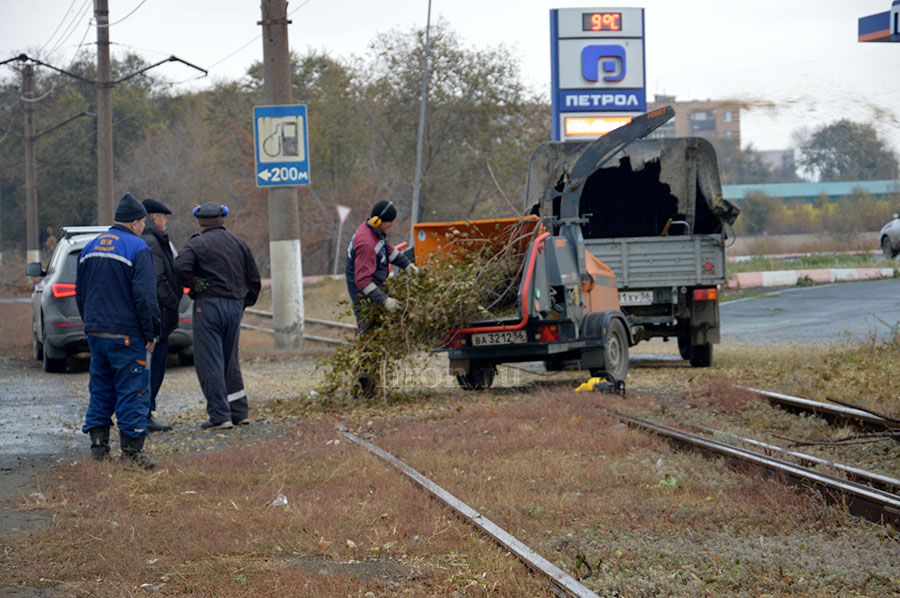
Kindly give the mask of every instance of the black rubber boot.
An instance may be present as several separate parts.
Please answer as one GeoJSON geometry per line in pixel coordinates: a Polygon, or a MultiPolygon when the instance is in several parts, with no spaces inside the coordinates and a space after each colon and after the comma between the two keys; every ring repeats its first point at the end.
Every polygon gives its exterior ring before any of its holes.
{"type": "Polygon", "coordinates": [[[122,454],[120,458],[120,462],[133,463],[146,470],[150,470],[154,468],[158,465],[158,461],[148,458],[143,452],[144,436],[137,438],[133,438],[120,433],[121,446],[122,454]]]}
{"type": "Polygon", "coordinates": [[[110,426],[92,428],[89,432],[91,441],[91,452],[93,460],[101,461],[109,457],[110,449],[109,441],[110,435],[110,426]]]}
{"type": "Polygon", "coordinates": [[[165,432],[170,431],[173,429],[171,425],[165,424],[154,418],[152,412],[148,417],[147,430],[149,433],[160,432],[165,432]]]}

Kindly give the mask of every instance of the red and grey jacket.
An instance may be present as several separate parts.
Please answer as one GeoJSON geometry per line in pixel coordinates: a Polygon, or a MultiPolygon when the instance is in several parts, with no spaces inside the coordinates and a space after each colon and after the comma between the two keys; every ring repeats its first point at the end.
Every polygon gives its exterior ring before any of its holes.
{"type": "Polygon", "coordinates": [[[409,259],[389,243],[384,233],[373,228],[367,221],[358,227],[348,247],[346,266],[346,279],[349,293],[353,303],[357,303],[362,297],[368,297],[381,306],[388,297],[380,288],[388,277],[388,265],[392,264],[405,269],[410,263],[409,259]]]}

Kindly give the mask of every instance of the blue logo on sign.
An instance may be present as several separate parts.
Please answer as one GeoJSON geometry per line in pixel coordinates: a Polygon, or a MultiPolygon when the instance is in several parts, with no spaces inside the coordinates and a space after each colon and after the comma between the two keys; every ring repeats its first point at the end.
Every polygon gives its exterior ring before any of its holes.
{"type": "Polygon", "coordinates": [[[583,48],[581,55],[582,75],[586,80],[596,82],[600,80],[599,64],[602,60],[604,76],[603,81],[612,82],[622,81],[626,74],[625,49],[622,45],[591,45],[583,48]]]}

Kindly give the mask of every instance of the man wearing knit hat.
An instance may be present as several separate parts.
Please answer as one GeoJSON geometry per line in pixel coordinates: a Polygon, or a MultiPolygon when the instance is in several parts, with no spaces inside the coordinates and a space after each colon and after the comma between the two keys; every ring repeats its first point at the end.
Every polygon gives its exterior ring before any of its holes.
{"type": "Polygon", "coordinates": [[[146,225],[142,237],[150,248],[156,277],[156,294],[161,316],[161,328],[159,337],[151,355],[150,374],[151,385],[150,410],[147,427],[148,432],[170,431],[173,427],[156,420],[153,414],[156,410],[156,400],[165,375],[168,352],[168,336],[178,327],[179,311],[179,303],[183,293],[174,270],[174,258],[167,231],[167,216],[173,212],[161,202],[152,198],[147,198],[142,203],[148,214],[146,225]]]}
{"type": "MultiPolygon", "coordinates": [[[[393,202],[381,200],[373,206],[369,219],[359,225],[348,247],[345,276],[357,323],[358,333],[363,334],[373,325],[361,316],[360,301],[365,298],[369,298],[389,312],[396,312],[402,309],[402,303],[389,296],[381,289],[389,274],[389,263],[417,274],[418,269],[405,255],[391,245],[387,238],[387,232],[393,227],[397,214],[393,202]]],[[[375,394],[367,375],[362,375],[359,380],[360,391],[368,398],[375,394]]]]}
{"type": "Polygon", "coordinates": [[[190,289],[194,300],[193,323],[194,358],[197,377],[207,402],[208,421],[201,424],[201,428],[208,430],[228,429],[236,425],[249,423],[249,405],[242,378],[238,357],[239,331],[244,308],[255,304],[261,288],[259,272],[249,246],[243,239],[227,231],[224,226],[224,219],[228,213],[227,207],[210,202],[194,208],[194,213],[202,233],[193,235],[175,260],[175,270],[181,285],[190,289]]]}
{"type": "Polygon", "coordinates": [[[153,349],[160,331],[160,316],[156,298],[156,281],[150,249],[141,238],[147,213],[143,205],[130,193],[126,193],[116,207],[113,227],[87,244],[80,254],[77,269],[76,303],[84,324],[91,355],[90,368],[90,400],[82,432],[90,433],[92,458],[102,460],[108,457],[111,416],[115,413],[120,433],[122,461],[132,462],[146,469],[152,469],[157,463],[143,453],[149,411],[150,389],[148,355],[153,349]]]}

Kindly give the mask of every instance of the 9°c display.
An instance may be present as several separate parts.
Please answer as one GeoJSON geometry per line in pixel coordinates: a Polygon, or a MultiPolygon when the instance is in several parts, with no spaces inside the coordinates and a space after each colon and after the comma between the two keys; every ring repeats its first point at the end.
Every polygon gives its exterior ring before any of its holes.
{"type": "Polygon", "coordinates": [[[621,31],[622,27],[622,13],[618,12],[603,13],[582,13],[582,19],[583,31],[621,31]]]}

